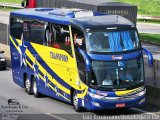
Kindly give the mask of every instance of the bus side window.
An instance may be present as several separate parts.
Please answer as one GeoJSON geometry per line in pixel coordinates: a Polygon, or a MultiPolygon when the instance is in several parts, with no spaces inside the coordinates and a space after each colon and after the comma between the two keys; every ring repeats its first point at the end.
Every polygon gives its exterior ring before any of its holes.
{"type": "Polygon", "coordinates": [[[72,34],[75,47],[77,47],[77,46],[82,49],[85,50],[85,41],[84,36],[82,31],[77,28],[73,27],[72,28],[72,34]]]}
{"type": "Polygon", "coordinates": [[[13,37],[17,39],[21,39],[21,37],[23,30],[23,23],[21,19],[19,18],[13,17],[12,19],[11,17],[10,23],[11,21],[10,26],[10,32],[13,37]]]}
{"type": "Polygon", "coordinates": [[[69,53],[70,56],[72,56],[72,53],[71,44],[69,30],[69,26],[65,25],[56,24],[52,24],[52,38],[51,43],[52,41],[51,45],[53,45],[52,47],[64,50],[68,53],[69,53]]]}
{"type": "Polygon", "coordinates": [[[45,24],[38,21],[32,21],[30,27],[31,27],[30,38],[30,42],[37,43],[37,44],[46,45],[45,36],[45,24]]]}
{"type": "Polygon", "coordinates": [[[57,43],[56,34],[55,24],[49,23],[48,23],[45,30],[45,40],[47,44],[46,43],[47,46],[55,48],[60,49],[60,45],[57,43]]]}
{"type": "Polygon", "coordinates": [[[23,24],[23,35],[22,33],[23,37],[20,38],[22,39],[29,42],[30,40],[30,22],[28,21],[24,21],[23,24]]]}

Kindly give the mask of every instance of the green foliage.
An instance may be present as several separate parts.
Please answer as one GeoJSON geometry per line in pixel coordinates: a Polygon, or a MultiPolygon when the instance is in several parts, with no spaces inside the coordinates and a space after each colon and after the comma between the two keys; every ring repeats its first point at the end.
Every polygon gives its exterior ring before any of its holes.
{"type": "Polygon", "coordinates": [[[18,10],[20,8],[16,8],[6,7],[0,7],[0,10],[5,11],[9,11],[18,10]]]}
{"type": "Polygon", "coordinates": [[[143,33],[138,34],[140,35],[140,39],[143,41],[148,42],[154,42],[158,44],[160,44],[160,34],[151,34],[143,33]]]}
{"type": "Polygon", "coordinates": [[[23,0],[0,0],[0,2],[12,3],[17,4],[21,4],[21,1],[23,0]]]}
{"type": "Polygon", "coordinates": [[[151,20],[143,19],[137,19],[137,22],[150,23],[156,24],[160,24],[160,20],[155,20],[149,19],[151,20]]]}
{"type": "Polygon", "coordinates": [[[137,5],[138,7],[138,14],[144,15],[159,16],[160,16],[160,0],[115,0],[113,1],[118,1],[127,3],[137,5]]]}

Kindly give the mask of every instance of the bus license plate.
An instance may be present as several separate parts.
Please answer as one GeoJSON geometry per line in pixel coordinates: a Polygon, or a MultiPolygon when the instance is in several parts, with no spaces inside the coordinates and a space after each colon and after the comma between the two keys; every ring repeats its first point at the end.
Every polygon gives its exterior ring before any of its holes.
{"type": "Polygon", "coordinates": [[[115,105],[117,106],[115,107],[122,108],[120,107],[125,107],[125,103],[119,103],[115,105]]]}

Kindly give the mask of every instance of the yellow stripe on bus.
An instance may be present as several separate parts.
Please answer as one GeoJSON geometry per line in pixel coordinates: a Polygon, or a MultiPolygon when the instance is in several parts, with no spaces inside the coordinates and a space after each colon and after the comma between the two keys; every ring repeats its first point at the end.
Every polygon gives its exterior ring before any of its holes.
{"type": "MultiPolygon", "coordinates": [[[[49,77],[51,82],[59,87],[60,89],[68,94],[70,94],[70,90],[66,88],[57,82],[54,78],[52,79],[51,80],[52,76],[47,72],[47,76],[49,77]]],[[[32,55],[28,49],[27,48],[26,53],[27,55],[34,64],[35,59],[33,55],[32,55]]],[[[44,74],[46,73],[46,71],[37,60],[37,64],[38,66],[40,71],[44,74]]],[[[21,40],[17,40],[17,41],[20,45],[21,40]]]]}
{"type": "Polygon", "coordinates": [[[138,87],[140,88],[136,88],[131,90],[120,91],[116,91],[115,94],[118,96],[123,96],[137,93],[143,90],[145,88],[143,87],[138,87]]]}
{"type": "Polygon", "coordinates": [[[88,91],[88,87],[86,87],[85,91],[83,93],[79,94],[77,94],[77,98],[84,98],[88,91]]]}
{"type": "MultiPolygon", "coordinates": [[[[69,90],[60,84],[54,79],[49,80],[54,84],[58,86],[60,89],[68,94],[70,94],[70,90],[69,90]]],[[[33,56],[29,51],[27,48],[26,53],[29,58],[30,58],[33,63],[35,62],[33,62],[35,58],[33,56]]],[[[11,36],[10,35],[10,39],[13,44],[17,50],[19,52],[20,52],[17,45],[15,43],[11,36]]],[[[39,70],[43,73],[45,73],[46,70],[38,63],[40,62],[37,62],[39,67],[39,70]]],[[[49,78],[52,78],[50,74],[48,72],[47,74],[49,78]]],[[[17,41],[20,45],[21,40],[17,40],[17,41]]],[[[33,70],[33,67],[30,63],[29,65],[33,70]]],[[[28,60],[27,63],[29,63],[28,60]]]]}
{"type": "MultiPolygon", "coordinates": [[[[66,98],[66,97],[59,93],[60,96],[68,101],[70,101],[70,100],[66,98]]],[[[39,73],[38,75],[41,79],[41,80],[45,82],[44,77],[42,77],[39,73]]],[[[33,69],[33,66],[27,61],[29,60],[26,61],[30,68],[33,69]]],[[[49,87],[55,92],[56,92],[55,88],[53,88],[49,83],[49,87]]]]}
{"type": "MultiPolygon", "coordinates": [[[[44,74],[47,72],[47,75],[50,80],[53,84],[57,85],[59,89],[60,89],[64,92],[68,94],[70,94],[70,90],[66,88],[55,80],[48,72],[44,69],[38,61],[36,62],[39,67],[39,70],[44,74]]],[[[81,94],[78,94],[79,98],[81,98],[85,96],[87,92],[88,88],[87,90],[88,87],[84,84],[81,82],[81,86],[80,87],[77,85],[75,85],[71,84],[73,85],[69,85],[73,87],[77,90],[84,90],[85,88],[85,92],[81,94]]],[[[32,54],[31,54],[29,50],[27,48],[26,53],[26,54],[30,59],[34,64],[35,58],[32,54]]],[[[10,39],[13,44],[18,51],[19,52],[20,52],[18,47],[15,43],[11,36],[10,35],[10,39]]],[[[33,69],[33,66],[28,62],[30,61],[26,61],[31,68],[33,69]]],[[[21,40],[17,40],[18,44],[20,44],[21,40]]]]}
{"type": "Polygon", "coordinates": [[[20,53],[20,52],[14,41],[10,35],[10,39],[13,44],[19,53],[20,53]]]}
{"type": "MultiPolygon", "coordinates": [[[[58,92],[59,96],[60,96],[65,99],[69,101],[70,101],[70,100],[66,98],[66,97],[59,93],[58,92]]],[[[49,87],[55,92],[56,92],[55,88],[52,88],[54,87],[49,84],[49,87]]],[[[45,83],[44,77],[42,77],[39,73],[38,75],[45,83]]]]}

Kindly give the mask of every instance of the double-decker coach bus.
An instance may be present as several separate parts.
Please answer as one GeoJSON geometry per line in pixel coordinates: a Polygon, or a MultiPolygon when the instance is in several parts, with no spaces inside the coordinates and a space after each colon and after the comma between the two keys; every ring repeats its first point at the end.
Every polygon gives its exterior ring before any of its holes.
{"type": "Polygon", "coordinates": [[[36,97],[38,97],[42,94],[73,104],[75,110],[80,111],[82,107],[91,110],[98,110],[120,108],[128,108],[140,105],[145,102],[145,95],[146,91],[145,84],[144,73],[143,50],[147,53],[150,67],[152,64],[152,54],[146,49],[142,47],[138,35],[137,30],[133,23],[120,16],[114,15],[108,15],[101,13],[89,11],[74,9],[44,8],[26,9],[11,12],[10,17],[10,44],[11,56],[13,79],[15,83],[24,88],[28,94],[32,94],[36,97]]]}

